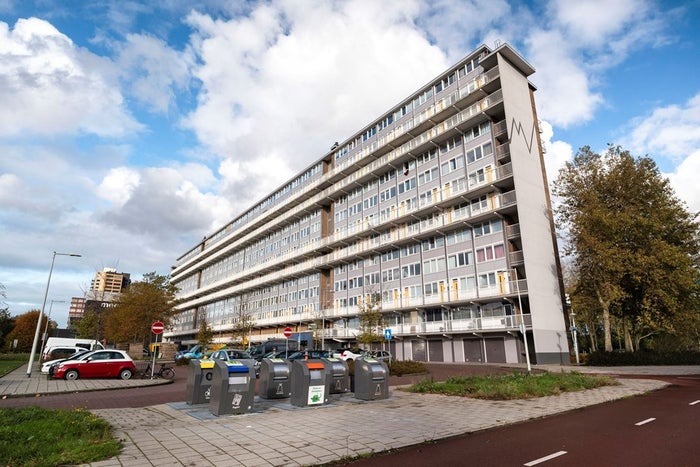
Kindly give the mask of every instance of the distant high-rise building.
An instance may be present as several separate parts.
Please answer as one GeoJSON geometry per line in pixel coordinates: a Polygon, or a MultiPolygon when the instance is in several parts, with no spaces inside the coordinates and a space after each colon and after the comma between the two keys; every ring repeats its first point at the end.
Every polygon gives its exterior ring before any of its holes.
{"type": "Polygon", "coordinates": [[[86,297],[72,297],[70,306],[68,328],[75,328],[77,323],[88,309],[99,310],[111,305],[118,297],[131,283],[130,277],[130,273],[117,272],[115,268],[103,268],[103,271],[97,271],[94,278],[91,281],[90,288],[86,293],[86,297]]]}
{"type": "Polygon", "coordinates": [[[250,313],[254,327],[248,334],[252,343],[283,337],[285,328],[313,334],[318,346],[328,348],[358,344],[358,334],[369,333],[359,318],[365,304],[378,305],[384,320],[374,329],[398,360],[522,363],[529,354],[535,363],[569,363],[561,273],[532,82],[528,79],[535,69],[507,44],[493,50],[483,45],[342,142],[329,144],[331,150],[279,188],[180,256],[171,272],[171,282],[179,288],[179,313],[164,336],[172,341],[194,343],[201,321],[206,320],[220,342],[232,341],[243,313],[250,313]]]}

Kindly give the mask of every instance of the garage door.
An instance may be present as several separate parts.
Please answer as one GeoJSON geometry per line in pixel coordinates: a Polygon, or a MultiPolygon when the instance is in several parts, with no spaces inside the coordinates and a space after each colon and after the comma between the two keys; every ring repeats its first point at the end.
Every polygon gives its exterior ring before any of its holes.
{"type": "Polygon", "coordinates": [[[503,338],[485,338],[484,341],[486,352],[486,362],[491,363],[506,363],[506,356],[504,340],[503,338]]]}
{"type": "Polygon", "coordinates": [[[426,361],[426,348],[425,341],[416,339],[411,341],[412,347],[412,359],[415,361],[426,361]]]}
{"type": "Polygon", "coordinates": [[[464,339],[464,358],[466,362],[483,362],[482,343],[481,339],[464,339]]]}
{"type": "Polygon", "coordinates": [[[428,340],[429,360],[431,362],[444,362],[443,347],[443,340],[428,340]]]}

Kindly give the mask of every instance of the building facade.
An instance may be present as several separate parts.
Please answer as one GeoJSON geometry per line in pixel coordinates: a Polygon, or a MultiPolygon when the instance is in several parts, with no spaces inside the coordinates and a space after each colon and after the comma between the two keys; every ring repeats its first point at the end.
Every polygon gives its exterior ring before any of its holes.
{"type": "Polygon", "coordinates": [[[513,48],[504,44],[493,51],[484,45],[342,143],[335,143],[330,151],[285,185],[182,255],[171,272],[171,282],[179,288],[180,311],[165,334],[167,340],[194,344],[201,321],[206,320],[220,343],[231,343],[242,320],[248,315],[254,324],[246,334],[252,343],[283,337],[284,328],[315,333],[317,347],[326,349],[355,344],[360,328],[359,310],[376,300],[385,321],[376,331],[387,338],[382,345],[402,360],[477,362],[523,362],[526,354],[522,332],[527,336],[529,357],[536,363],[569,363],[561,274],[532,86],[527,77],[535,71],[513,48]]]}

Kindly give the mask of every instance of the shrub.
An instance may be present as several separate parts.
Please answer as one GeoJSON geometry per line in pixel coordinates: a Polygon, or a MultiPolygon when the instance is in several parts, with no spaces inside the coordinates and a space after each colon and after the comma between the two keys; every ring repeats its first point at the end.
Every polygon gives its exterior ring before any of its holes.
{"type": "Polygon", "coordinates": [[[424,362],[412,361],[401,361],[393,360],[389,366],[390,371],[390,375],[397,376],[401,376],[409,374],[423,374],[428,373],[427,367],[424,362]]]}
{"type": "Polygon", "coordinates": [[[188,366],[190,361],[190,359],[186,357],[182,357],[175,361],[177,366],[188,366]]]}

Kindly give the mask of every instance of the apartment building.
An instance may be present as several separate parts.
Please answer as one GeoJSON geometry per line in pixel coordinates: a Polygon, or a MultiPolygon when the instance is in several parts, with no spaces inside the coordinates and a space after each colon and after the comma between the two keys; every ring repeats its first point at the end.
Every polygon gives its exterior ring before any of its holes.
{"type": "Polygon", "coordinates": [[[388,338],[383,344],[397,359],[460,362],[525,362],[524,332],[527,338],[529,357],[535,363],[569,363],[560,269],[532,84],[527,80],[535,69],[506,43],[495,50],[482,46],[345,141],[334,143],[329,151],[297,176],[179,257],[171,273],[171,282],[180,288],[180,310],[164,337],[173,342],[192,343],[204,318],[220,343],[230,343],[238,322],[245,315],[252,317],[251,343],[283,337],[284,328],[314,333],[316,346],[326,349],[355,344],[360,327],[359,312],[371,299],[379,302],[384,321],[377,333],[388,338]]]}

